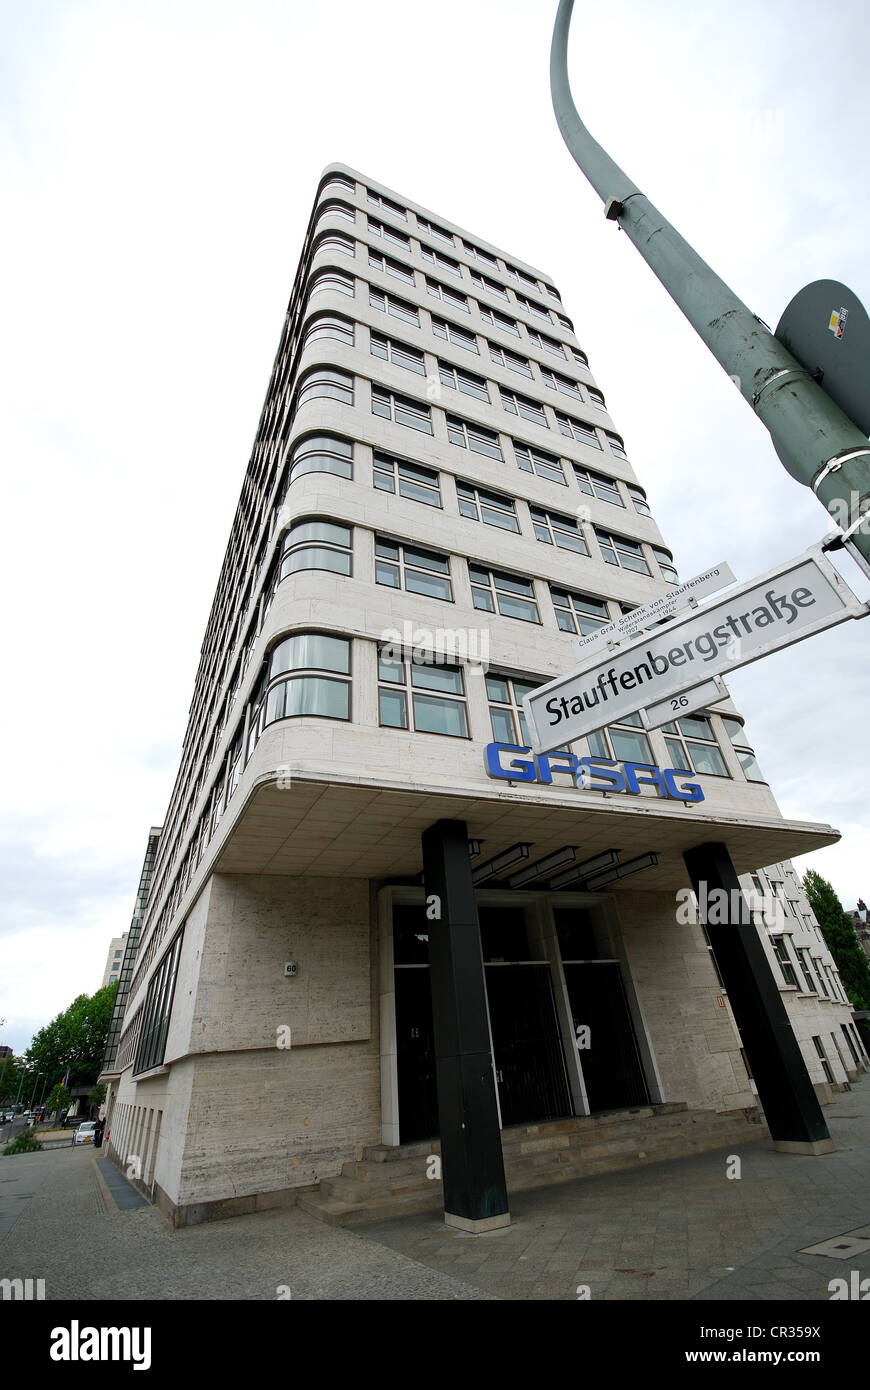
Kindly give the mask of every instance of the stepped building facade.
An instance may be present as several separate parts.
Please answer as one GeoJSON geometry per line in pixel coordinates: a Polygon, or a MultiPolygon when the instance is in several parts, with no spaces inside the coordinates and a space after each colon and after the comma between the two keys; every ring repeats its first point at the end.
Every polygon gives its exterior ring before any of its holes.
{"type": "Polygon", "coordinates": [[[449,1086],[436,1064],[439,1005],[430,985],[430,942],[441,908],[424,877],[424,835],[436,826],[458,827],[474,902],[473,949],[483,983],[487,1034],[483,1089],[502,1129],[678,1105],[744,1122],[758,1111],[753,1071],[703,923],[679,908],[691,881],[682,855],[712,841],[724,845],[750,899],[771,978],[786,1003],[810,1081],[823,1101],[868,1065],[835,969],[813,923],[788,857],[836,842],[836,830],[783,818],[730,698],[654,731],[636,715],[546,757],[530,753],[522,697],[575,663],[574,642],[678,583],[674,562],[555,283],[541,271],[346,166],[334,165],[321,179],[201,652],[180,768],[161,831],[151,831],[145,896],[128,937],[106,1070],[109,1151],[176,1223],[308,1195],[371,1147],[425,1146],[441,1132],[449,1086]]]}

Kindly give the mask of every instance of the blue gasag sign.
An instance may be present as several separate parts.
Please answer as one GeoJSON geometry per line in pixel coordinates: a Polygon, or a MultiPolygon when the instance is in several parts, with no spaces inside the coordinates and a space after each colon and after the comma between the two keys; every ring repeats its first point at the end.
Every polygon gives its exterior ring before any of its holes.
{"type": "Polygon", "coordinates": [[[676,799],[686,802],[699,802],[705,799],[701,786],[695,782],[677,781],[678,778],[692,778],[695,774],[689,770],[668,768],[663,769],[651,764],[624,762],[598,757],[578,757],[568,752],[556,752],[534,755],[529,747],[492,742],[485,748],[485,766],[490,777],[519,782],[553,783],[553,772],[562,772],[570,775],[575,784],[586,789],[640,794],[643,786],[654,786],[659,797],[676,799]]]}

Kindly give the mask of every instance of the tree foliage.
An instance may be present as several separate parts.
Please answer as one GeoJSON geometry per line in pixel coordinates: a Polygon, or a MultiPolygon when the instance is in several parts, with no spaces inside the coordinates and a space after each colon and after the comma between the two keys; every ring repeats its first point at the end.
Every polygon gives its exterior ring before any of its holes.
{"type": "Polygon", "coordinates": [[[851,917],[844,909],[832,885],[813,870],[808,870],[803,879],[803,884],[812,909],[836,964],[846,993],[855,1009],[870,1010],[870,965],[858,941],[851,917]]]}
{"type": "Polygon", "coordinates": [[[9,1056],[0,1061],[0,1105],[13,1105],[19,1097],[19,1092],[26,1090],[26,1082],[22,1085],[22,1078],[25,1073],[25,1063],[23,1057],[9,1056]]]}
{"type": "Polygon", "coordinates": [[[69,1068],[67,1083],[70,1090],[75,1087],[94,1084],[100,1072],[117,989],[116,981],[89,996],[81,995],[65,1010],[35,1035],[26,1054],[27,1064],[43,1073],[50,1086],[61,1081],[69,1068]]]}

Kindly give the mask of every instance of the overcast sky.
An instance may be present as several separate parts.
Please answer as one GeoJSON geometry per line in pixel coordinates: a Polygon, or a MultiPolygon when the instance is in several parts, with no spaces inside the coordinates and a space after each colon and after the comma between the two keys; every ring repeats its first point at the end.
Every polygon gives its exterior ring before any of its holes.
{"type": "MultiPolygon", "coordinates": [[[[99,988],[110,938],[128,928],[149,825],[161,822],[177,768],[202,636],[274,357],[318,175],[330,160],[349,164],[553,275],[683,578],[723,559],[745,580],[802,551],[832,528],[817,500],[784,473],[765,431],[577,171],[560,138],[549,103],[548,54],[556,0],[440,0],[438,7],[397,0],[29,0],[4,0],[0,41],[0,160],[2,164],[2,429],[5,628],[2,971],[0,975],[0,1040],[19,1049],[77,994],[99,988]]],[[[870,303],[866,243],[870,220],[868,14],[864,2],[615,0],[599,7],[577,0],[569,57],[575,101],[594,134],[741,297],[772,327],[797,290],[819,277],[842,280],[870,303]]],[[[784,815],[837,825],[843,842],[797,863],[831,878],[846,907],[866,893],[870,622],[846,624],[736,674],[729,683],[784,815]]]]}

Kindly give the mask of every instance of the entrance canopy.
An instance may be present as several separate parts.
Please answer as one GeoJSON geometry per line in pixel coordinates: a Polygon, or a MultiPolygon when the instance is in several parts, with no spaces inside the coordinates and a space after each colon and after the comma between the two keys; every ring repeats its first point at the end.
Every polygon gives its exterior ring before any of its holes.
{"type": "Polygon", "coordinates": [[[529,863],[571,844],[583,861],[608,849],[619,850],[621,862],[652,852],[659,862],[623,883],[628,887],[671,892],[688,885],[683,852],[711,840],[725,843],[738,874],[835,844],[841,835],[830,825],[721,813],[704,815],[703,803],[691,805],[652,797],[580,796],[572,789],[479,789],[470,795],[436,792],[385,779],[331,782],[296,773],[290,786],[280,790],[273,779],[259,781],[252,789],[213,866],[214,872],[386,879],[413,878],[423,871],[421,834],[441,818],[466,821],[470,838],[481,842],[479,863],[490,859],[521,841],[530,844],[529,863]]]}

